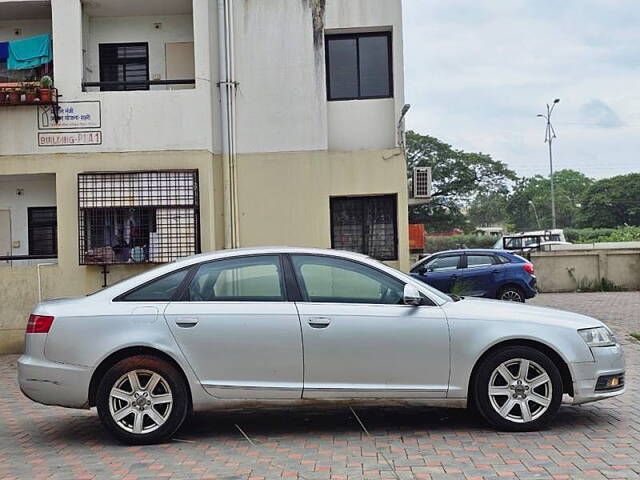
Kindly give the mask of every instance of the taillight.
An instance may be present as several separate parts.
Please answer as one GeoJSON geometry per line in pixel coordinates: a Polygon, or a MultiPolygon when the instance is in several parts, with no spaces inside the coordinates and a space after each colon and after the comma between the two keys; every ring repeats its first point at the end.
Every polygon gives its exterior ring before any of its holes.
{"type": "Polygon", "coordinates": [[[51,327],[54,320],[54,316],[49,316],[37,315],[31,314],[28,321],[26,329],[26,334],[35,333],[48,333],[51,327]]]}
{"type": "Polygon", "coordinates": [[[524,270],[528,273],[532,275],[534,274],[534,265],[531,263],[525,263],[524,266],[524,270]]]}

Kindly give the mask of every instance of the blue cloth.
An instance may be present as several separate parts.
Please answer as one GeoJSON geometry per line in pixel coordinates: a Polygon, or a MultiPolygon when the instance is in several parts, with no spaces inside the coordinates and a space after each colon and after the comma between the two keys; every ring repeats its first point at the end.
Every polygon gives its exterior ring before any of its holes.
{"type": "Polygon", "coordinates": [[[5,61],[8,57],[8,42],[0,42],[0,62],[5,61]]]}
{"type": "Polygon", "coordinates": [[[15,41],[11,41],[8,48],[9,52],[7,63],[8,70],[16,70],[33,68],[50,62],[52,58],[51,34],[46,34],[15,41]]]}

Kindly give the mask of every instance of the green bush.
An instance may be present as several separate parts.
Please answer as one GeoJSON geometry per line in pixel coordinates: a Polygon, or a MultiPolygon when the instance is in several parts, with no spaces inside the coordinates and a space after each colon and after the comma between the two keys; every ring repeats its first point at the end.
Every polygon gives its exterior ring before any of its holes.
{"type": "Polygon", "coordinates": [[[497,240],[497,237],[487,235],[461,234],[448,237],[430,236],[426,236],[425,251],[431,253],[435,253],[441,251],[462,248],[491,248],[497,240]]]}
{"type": "Polygon", "coordinates": [[[614,228],[599,228],[569,229],[564,230],[567,241],[574,243],[584,243],[615,242],[640,241],[640,227],[628,226],[614,228]]]}

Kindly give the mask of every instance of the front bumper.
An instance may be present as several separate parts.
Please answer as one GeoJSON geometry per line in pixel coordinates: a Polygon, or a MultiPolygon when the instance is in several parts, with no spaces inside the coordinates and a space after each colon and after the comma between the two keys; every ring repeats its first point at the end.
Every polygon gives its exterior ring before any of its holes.
{"type": "Polygon", "coordinates": [[[625,374],[625,364],[624,355],[621,345],[617,345],[609,347],[595,347],[591,349],[594,358],[594,362],[583,362],[571,364],[573,371],[574,381],[573,386],[574,392],[572,404],[576,405],[596,401],[613,397],[623,394],[626,390],[626,385],[616,389],[597,391],[596,386],[597,381],[600,376],[621,374],[625,374]]]}
{"type": "Polygon", "coordinates": [[[18,360],[18,381],[22,393],[33,401],[43,404],[75,408],[88,408],[88,393],[91,376],[91,370],[85,367],[57,363],[24,354],[18,360]]]}

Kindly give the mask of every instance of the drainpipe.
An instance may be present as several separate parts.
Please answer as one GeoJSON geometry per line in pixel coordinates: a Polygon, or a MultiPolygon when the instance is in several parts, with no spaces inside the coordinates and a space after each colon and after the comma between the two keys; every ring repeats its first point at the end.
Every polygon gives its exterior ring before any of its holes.
{"type": "Polygon", "coordinates": [[[235,248],[239,246],[238,233],[238,204],[236,188],[236,139],[235,116],[235,103],[236,87],[233,57],[233,0],[218,0],[219,63],[220,77],[219,83],[220,93],[222,153],[223,159],[224,211],[225,229],[225,248],[235,248]]]}

